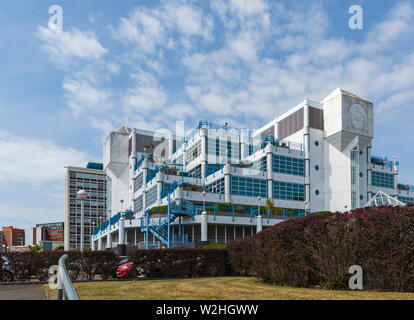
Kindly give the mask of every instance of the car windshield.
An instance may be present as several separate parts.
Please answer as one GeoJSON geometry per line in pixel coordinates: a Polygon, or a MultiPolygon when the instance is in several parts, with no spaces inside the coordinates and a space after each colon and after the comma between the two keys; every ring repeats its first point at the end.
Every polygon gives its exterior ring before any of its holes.
{"type": "Polygon", "coordinates": [[[121,265],[124,264],[128,263],[128,259],[126,258],[125,258],[121,260],[120,263],[121,265]]]}

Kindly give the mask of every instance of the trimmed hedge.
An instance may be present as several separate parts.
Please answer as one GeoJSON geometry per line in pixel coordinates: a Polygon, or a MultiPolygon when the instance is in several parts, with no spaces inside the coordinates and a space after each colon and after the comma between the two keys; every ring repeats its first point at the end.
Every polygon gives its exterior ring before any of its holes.
{"type": "MultiPolygon", "coordinates": [[[[29,281],[31,277],[35,277],[45,282],[49,277],[49,268],[54,265],[58,265],[59,260],[64,253],[68,254],[66,265],[71,280],[78,280],[81,272],[81,262],[86,279],[92,279],[97,275],[104,279],[116,274],[116,269],[118,265],[117,255],[111,251],[84,251],[82,260],[80,251],[71,251],[67,252],[59,251],[51,251],[49,252],[15,252],[3,254],[8,259],[10,268],[14,271],[18,279],[14,280],[29,281]]],[[[0,273],[3,271],[0,268],[0,273]]]]}
{"type": "Polygon", "coordinates": [[[228,246],[230,262],[240,275],[250,275],[257,276],[267,282],[305,287],[318,285],[332,289],[347,289],[350,275],[348,271],[351,265],[360,265],[364,273],[364,288],[388,291],[414,291],[414,205],[405,207],[379,207],[358,209],[348,213],[322,213],[289,220],[276,225],[248,238],[235,240],[228,246]]]}
{"type": "Polygon", "coordinates": [[[130,261],[134,262],[134,274],[130,276],[160,277],[192,277],[229,275],[232,273],[231,268],[228,262],[227,249],[175,249],[147,250],[138,250],[130,253],[129,256],[130,261]]]}

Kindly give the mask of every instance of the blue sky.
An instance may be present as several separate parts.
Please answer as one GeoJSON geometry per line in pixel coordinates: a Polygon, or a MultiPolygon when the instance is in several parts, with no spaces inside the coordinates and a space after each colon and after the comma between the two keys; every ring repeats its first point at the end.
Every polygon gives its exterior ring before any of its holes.
{"type": "Polygon", "coordinates": [[[166,128],[174,129],[176,120],[184,120],[187,129],[194,127],[201,118],[220,123],[227,121],[233,126],[255,128],[260,127],[307,97],[319,101],[339,86],[373,102],[375,110],[375,136],[373,154],[391,157],[395,154],[400,161],[400,183],[414,183],[414,168],[411,163],[414,138],[412,125],[414,89],[414,1],[339,0],[311,1],[222,0],[202,1],[135,1],[22,0],[2,2],[0,9],[0,225],[13,225],[27,229],[37,223],[63,221],[64,165],[85,165],[88,160],[101,159],[103,140],[108,132],[123,125],[152,129],[166,128]],[[348,8],[355,3],[363,8],[363,30],[350,30],[348,8]],[[63,10],[63,30],[55,31],[48,28],[50,5],[60,5],[63,10]]]}

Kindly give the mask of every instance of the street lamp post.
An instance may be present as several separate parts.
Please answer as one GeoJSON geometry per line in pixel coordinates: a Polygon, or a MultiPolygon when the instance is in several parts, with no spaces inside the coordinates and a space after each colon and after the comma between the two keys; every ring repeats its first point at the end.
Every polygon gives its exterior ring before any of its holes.
{"type": "MultiPolygon", "coordinates": [[[[77,199],[81,201],[81,247],[80,249],[82,257],[83,259],[84,243],[84,202],[88,197],[88,195],[85,190],[79,190],[77,193],[77,199]]],[[[83,265],[83,261],[81,261],[80,265],[81,269],[81,273],[80,278],[83,282],[84,279],[84,275],[83,268],[82,263],[83,265]]]]}
{"type": "Polygon", "coordinates": [[[307,214],[307,209],[308,201],[306,201],[304,202],[305,208],[305,217],[307,214]]]}
{"type": "Polygon", "coordinates": [[[261,198],[259,195],[257,199],[258,199],[258,214],[260,217],[260,204],[261,198]]]}
{"type": "Polygon", "coordinates": [[[80,251],[83,252],[84,250],[84,202],[87,198],[88,196],[85,190],[79,190],[77,193],[77,199],[81,201],[81,244],[80,251]]]}
{"type": "Polygon", "coordinates": [[[206,191],[203,191],[203,212],[205,212],[205,203],[206,191]]]}

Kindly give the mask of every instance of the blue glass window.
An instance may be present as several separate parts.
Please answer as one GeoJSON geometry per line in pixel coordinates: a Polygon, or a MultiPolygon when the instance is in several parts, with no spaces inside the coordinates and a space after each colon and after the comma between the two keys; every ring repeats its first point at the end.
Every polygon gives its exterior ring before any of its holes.
{"type": "Polygon", "coordinates": [[[288,200],[300,201],[304,201],[305,195],[305,188],[303,184],[299,184],[293,183],[288,182],[274,181],[273,186],[273,196],[275,199],[288,200]]]}
{"type": "Polygon", "coordinates": [[[143,207],[143,195],[141,195],[135,200],[134,201],[134,213],[138,213],[142,211],[143,207]]]}
{"type": "Polygon", "coordinates": [[[372,171],[372,185],[375,186],[380,187],[393,189],[394,187],[394,176],[393,174],[385,173],[374,171],[372,171]]]}
{"type": "Polygon", "coordinates": [[[206,191],[209,193],[224,194],[224,178],[221,178],[208,185],[206,185],[206,191]]]}
{"type": "Polygon", "coordinates": [[[267,198],[267,181],[263,179],[259,179],[243,177],[239,176],[232,176],[231,181],[231,193],[235,195],[244,196],[256,197],[260,196],[263,198],[267,198]]]}
{"type": "Polygon", "coordinates": [[[147,207],[153,204],[157,201],[157,186],[153,186],[147,193],[146,202],[147,207]]]}
{"type": "Polygon", "coordinates": [[[278,173],[289,174],[293,175],[304,176],[304,159],[289,157],[278,155],[274,155],[273,160],[273,171],[278,173]]]}
{"type": "Polygon", "coordinates": [[[399,200],[405,203],[406,204],[414,204],[414,198],[401,196],[398,196],[398,200],[399,200]]]}
{"type": "Polygon", "coordinates": [[[134,190],[135,192],[141,189],[141,188],[143,184],[143,173],[141,172],[135,180],[134,183],[134,190]]]}

